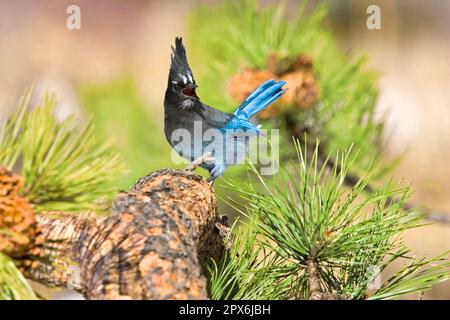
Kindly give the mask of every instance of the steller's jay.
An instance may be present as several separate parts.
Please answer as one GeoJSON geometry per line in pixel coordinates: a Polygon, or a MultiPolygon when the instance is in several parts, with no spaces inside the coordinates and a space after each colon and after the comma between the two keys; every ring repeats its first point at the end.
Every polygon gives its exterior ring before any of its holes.
{"type": "Polygon", "coordinates": [[[204,161],[199,165],[209,171],[211,184],[218,177],[222,176],[227,166],[235,163],[244,157],[247,151],[248,138],[259,134],[259,127],[254,125],[249,119],[279,98],[285,91],[282,87],[286,82],[270,80],[261,85],[242,102],[233,113],[222,112],[202,103],[196,93],[197,86],[187,60],[186,53],[181,37],[176,37],[175,42],[175,48],[172,47],[171,63],[164,103],[165,115],[164,129],[166,138],[172,147],[183,157],[191,162],[203,158],[207,152],[210,156],[208,161],[204,161]]]}

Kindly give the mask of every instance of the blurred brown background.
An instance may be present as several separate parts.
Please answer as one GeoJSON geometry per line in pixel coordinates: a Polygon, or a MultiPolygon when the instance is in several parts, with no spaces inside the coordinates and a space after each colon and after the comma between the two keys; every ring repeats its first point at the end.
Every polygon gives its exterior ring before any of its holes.
{"type": "MultiPolygon", "coordinates": [[[[162,139],[162,102],[166,84],[171,44],[175,36],[184,35],[186,18],[190,10],[199,3],[218,1],[148,1],[138,0],[125,2],[117,0],[77,1],[55,0],[0,1],[0,118],[6,115],[14,109],[15,101],[25,87],[35,82],[37,94],[49,88],[57,91],[62,115],[79,109],[80,101],[77,90],[80,85],[100,85],[125,75],[133,80],[139,96],[144,102],[148,113],[158,126],[159,134],[162,139]],[[75,4],[81,7],[81,30],[66,29],[67,6],[75,4]]],[[[395,173],[396,177],[406,179],[416,189],[412,200],[443,212],[450,212],[450,77],[450,2],[446,0],[425,1],[421,0],[334,0],[329,2],[330,13],[329,26],[335,32],[343,51],[367,53],[370,67],[379,71],[380,98],[378,102],[380,113],[387,112],[386,138],[388,142],[386,157],[390,159],[407,150],[395,173]],[[377,4],[381,9],[382,30],[368,30],[366,26],[367,6],[377,4]]],[[[450,248],[450,224],[437,223],[408,233],[405,239],[418,255],[436,255],[450,248]]],[[[424,296],[427,298],[450,299],[450,285],[440,284],[424,296]]],[[[295,6],[297,1],[288,1],[290,6],[295,6]]]]}

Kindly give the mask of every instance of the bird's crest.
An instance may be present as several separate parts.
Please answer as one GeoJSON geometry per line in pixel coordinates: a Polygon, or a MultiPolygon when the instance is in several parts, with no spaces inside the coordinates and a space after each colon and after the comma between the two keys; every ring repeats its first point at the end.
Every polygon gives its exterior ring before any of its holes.
{"type": "Polygon", "coordinates": [[[186,55],[186,51],[184,46],[182,42],[182,38],[178,36],[175,40],[175,47],[172,46],[172,51],[170,71],[169,76],[171,81],[175,84],[181,84],[185,85],[190,84],[195,84],[195,81],[193,77],[192,72],[189,66],[186,55]]]}

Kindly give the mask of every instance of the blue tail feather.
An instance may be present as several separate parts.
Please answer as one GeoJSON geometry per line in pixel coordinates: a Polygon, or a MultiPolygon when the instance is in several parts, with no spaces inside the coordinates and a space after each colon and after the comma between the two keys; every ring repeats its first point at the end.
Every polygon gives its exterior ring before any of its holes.
{"type": "Polygon", "coordinates": [[[241,104],[238,108],[240,110],[241,110],[245,107],[256,97],[265,90],[271,85],[275,83],[276,83],[276,81],[272,79],[267,81],[261,85],[250,94],[241,104]]]}
{"type": "Polygon", "coordinates": [[[243,116],[248,119],[262,110],[268,106],[280,97],[285,91],[284,89],[280,89],[287,83],[283,81],[268,80],[260,86],[247,97],[235,111],[234,114],[237,116],[243,116]]]}
{"type": "Polygon", "coordinates": [[[280,90],[275,93],[275,94],[272,93],[266,97],[265,101],[262,97],[261,100],[263,102],[257,102],[255,101],[254,105],[250,111],[249,116],[250,117],[256,114],[268,106],[273,102],[279,98],[285,91],[286,90],[280,90]]]}

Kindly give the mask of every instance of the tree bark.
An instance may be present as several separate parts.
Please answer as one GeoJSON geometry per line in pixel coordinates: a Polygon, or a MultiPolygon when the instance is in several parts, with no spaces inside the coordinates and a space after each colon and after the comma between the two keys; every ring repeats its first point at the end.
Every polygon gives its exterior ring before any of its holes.
{"type": "Polygon", "coordinates": [[[57,214],[56,218],[52,215],[38,215],[37,220],[45,240],[45,244],[38,267],[26,270],[26,276],[50,286],[69,287],[80,292],[88,299],[208,299],[206,281],[199,263],[199,256],[219,257],[223,249],[223,234],[219,233],[220,228],[214,191],[202,177],[188,171],[165,169],[139,179],[129,192],[121,192],[113,203],[111,216],[105,217],[83,215],[57,214]]]}
{"type": "Polygon", "coordinates": [[[317,261],[314,256],[309,258],[306,262],[305,274],[307,278],[310,295],[310,300],[350,300],[350,297],[333,292],[327,292],[323,291],[321,285],[321,281],[319,269],[319,265],[317,261]]]}

